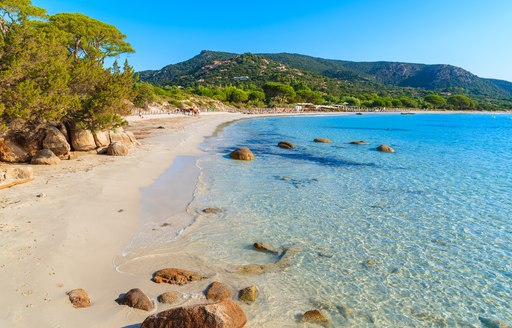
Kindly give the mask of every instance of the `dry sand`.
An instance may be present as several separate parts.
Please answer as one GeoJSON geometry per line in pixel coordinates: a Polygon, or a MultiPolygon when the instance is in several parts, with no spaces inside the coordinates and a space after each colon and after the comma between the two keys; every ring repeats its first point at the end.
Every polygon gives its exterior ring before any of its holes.
{"type": "MultiPolygon", "coordinates": [[[[141,188],[151,185],[173,162],[178,156],[197,156],[202,154],[199,146],[206,136],[211,135],[220,124],[242,118],[241,114],[214,113],[203,115],[199,118],[182,116],[153,119],[133,119],[127,130],[133,131],[141,140],[142,145],[137,147],[126,157],[114,157],[94,155],[85,155],[71,161],[63,161],[55,166],[35,166],[35,181],[0,191],[0,327],[137,327],[149,313],[119,305],[114,301],[120,294],[137,287],[145,291],[152,299],[165,290],[161,285],[159,289],[150,280],[150,274],[121,273],[115,270],[124,249],[129,245],[136,230],[141,216],[141,188]],[[76,309],[70,304],[66,292],[76,288],[83,288],[88,291],[93,304],[90,308],[76,309]]],[[[183,208],[178,210],[185,211],[186,204],[182,204],[183,208]]]]}

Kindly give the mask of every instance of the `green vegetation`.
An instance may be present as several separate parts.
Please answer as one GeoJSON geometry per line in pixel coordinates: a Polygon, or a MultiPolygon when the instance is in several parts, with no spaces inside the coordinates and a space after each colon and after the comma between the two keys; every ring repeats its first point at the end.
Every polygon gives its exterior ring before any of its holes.
{"type": "Polygon", "coordinates": [[[32,5],[30,0],[2,0],[0,6],[0,125],[3,130],[24,128],[44,123],[54,123],[67,122],[94,129],[106,128],[123,124],[121,115],[129,113],[129,100],[137,99],[143,102],[151,101],[151,97],[139,94],[147,91],[147,86],[136,85],[136,78],[133,70],[126,61],[122,68],[115,61],[111,68],[104,68],[104,59],[135,51],[125,40],[126,36],[113,26],[80,14],[72,14],[64,13],[51,16],[45,14],[45,10],[32,5]]]}

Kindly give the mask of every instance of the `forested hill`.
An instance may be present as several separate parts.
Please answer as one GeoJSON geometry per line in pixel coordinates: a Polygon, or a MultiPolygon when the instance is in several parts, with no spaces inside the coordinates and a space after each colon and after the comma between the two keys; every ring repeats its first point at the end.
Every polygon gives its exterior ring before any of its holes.
{"type": "Polygon", "coordinates": [[[167,66],[160,70],[141,72],[141,79],[145,81],[160,85],[173,85],[192,86],[202,83],[217,85],[225,85],[231,83],[240,77],[248,77],[252,83],[258,84],[270,81],[285,81],[293,79],[299,82],[304,81],[335,84],[341,84],[343,89],[351,89],[350,93],[367,92],[377,92],[383,89],[412,88],[442,92],[463,93],[478,99],[512,99],[512,83],[507,81],[481,78],[461,68],[449,65],[432,65],[391,62],[356,62],[318,58],[298,54],[280,53],[276,54],[240,55],[231,53],[208,51],[204,51],[195,57],[184,62],[167,66]]]}

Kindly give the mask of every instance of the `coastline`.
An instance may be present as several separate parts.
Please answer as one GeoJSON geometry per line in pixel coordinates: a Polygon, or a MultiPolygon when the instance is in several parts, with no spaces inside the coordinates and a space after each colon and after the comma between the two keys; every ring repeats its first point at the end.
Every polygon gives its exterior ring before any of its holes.
{"type": "Polygon", "coordinates": [[[128,157],[118,158],[103,156],[82,156],[73,163],[63,162],[59,165],[48,167],[35,167],[35,178],[33,182],[2,191],[0,231],[2,235],[0,242],[0,288],[2,292],[0,316],[0,323],[14,327],[40,326],[65,327],[71,324],[76,327],[106,327],[131,325],[141,323],[150,313],[118,305],[114,300],[121,294],[132,288],[141,288],[153,299],[164,290],[155,287],[146,274],[118,273],[115,268],[116,259],[130,242],[139,225],[141,214],[141,189],[152,184],[181,156],[199,156],[202,152],[199,148],[205,137],[212,135],[218,125],[242,118],[242,114],[205,114],[199,118],[193,117],[149,118],[141,122],[138,128],[140,133],[156,133],[151,138],[141,140],[142,146],[132,150],[128,157]],[[83,288],[88,291],[92,302],[91,308],[73,309],[65,292],[76,288],[83,288]],[[156,130],[158,125],[166,128],[156,130]]]}

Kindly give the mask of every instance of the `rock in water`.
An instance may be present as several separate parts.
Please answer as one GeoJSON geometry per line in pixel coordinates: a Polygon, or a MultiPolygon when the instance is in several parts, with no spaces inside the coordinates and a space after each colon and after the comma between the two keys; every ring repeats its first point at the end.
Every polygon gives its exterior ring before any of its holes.
{"type": "Polygon", "coordinates": [[[245,302],[249,303],[254,302],[257,298],[258,293],[257,290],[256,286],[249,286],[239,291],[239,300],[245,302]]]}
{"type": "Polygon", "coordinates": [[[258,251],[263,252],[275,254],[278,254],[278,252],[275,248],[268,244],[260,242],[257,242],[253,244],[254,249],[258,251]]]}
{"type": "Polygon", "coordinates": [[[166,283],[180,285],[184,285],[190,282],[202,280],[208,278],[206,277],[194,272],[175,268],[167,268],[158,271],[154,273],[152,280],[157,283],[166,283]]]}
{"type": "Polygon", "coordinates": [[[149,298],[149,297],[144,294],[140,289],[136,288],[132,289],[122,296],[117,299],[116,302],[121,305],[126,305],[133,308],[149,311],[153,309],[153,304],[149,298]]]}
{"type": "Polygon", "coordinates": [[[327,327],[330,325],[330,322],[326,315],[324,314],[320,311],[315,309],[316,310],[310,310],[304,313],[301,319],[301,322],[317,324],[327,327]]]}
{"type": "Polygon", "coordinates": [[[55,155],[50,149],[41,149],[43,150],[39,150],[31,160],[31,164],[38,165],[52,165],[60,163],[60,158],[55,155]]]}
{"type": "Polygon", "coordinates": [[[217,208],[207,207],[209,208],[205,208],[201,211],[207,214],[217,214],[221,212],[222,211],[218,208],[217,208]]]}
{"type": "Polygon", "coordinates": [[[88,293],[83,289],[77,289],[67,292],[70,301],[75,308],[81,308],[88,307],[92,304],[91,303],[88,293]]]}
{"type": "Polygon", "coordinates": [[[230,158],[237,160],[242,160],[249,161],[254,160],[254,155],[250,149],[246,147],[242,147],[231,152],[230,154],[230,158]]]}
{"type": "Polygon", "coordinates": [[[349,142],[349,144],[360,145],[367,145],[368,143],[362,140],[360,141],[355,141],[349,142]]]}
{"type": "Polygon", "coordinates": [[[146,318],[140,328],[243,328],[247,322],[247,318],[241,307],[230,299],[212,304],[201,304],[184,307],[175,308],[152,315],[146,318]]]}
{"type": "Polygon", "coordinates": [[[92,132],[88,130],[78,129],[72,129],[71,132],[71,145],[75,151],[87,151],[96,149],[96,144],[92,132]]]}
{"type": "Polygon", "coordinates": [[[129,148],[125,145],[119,142],[114,142],[110,144],[107,149],[107,154],[113,156],[127,156],[129,152],[129,148]]]}
{"type": "Polygon", "coordinates": [[[291,142],[287,141],[282,141],[280,142],[279,142],[277,146],[281,148],[288,149],[294,149],[295,147],[291,142]]]}
{"type": "Polygon", "coordinates": [[[166,293],[162,293],[158,298],[158,300],[160,303],[167,304],[172,304],[176,303],[179,299],[179,297],[177,293],[175,292],[164,292],[166,293]]]}
{"type": "Polygon", "coordinates": [[[321,143],[331,143],[332,141],[332,140],[325,138],[316,138],[315,137],[314,142],[321,143]]]}
{"type": "Polygon", "coordinates": [[[44,139],[42,144],[43,148],[51,150],[55,155],[64,158],[70,153],[71,147],[68,142],[65,135],[61,131],[55,127],[51,126],[46,128],[46,135],[44,139]]]}
{"type": "Polygon", "coordinates": [[[391,153],[395,152],[395,150],[387,145],[381,145],[376,148],[376,149],[381,152],[386,152],[391,153]]]}
{"type": "Polygon", "coordinates": [[[501,320],[492,318],[479,317],[480,322],[481,322],[483,327],[488,328],[511,328],[511,325],[501,320]]]}
{"type": "Polygon", "coordinates": [[[223,283],[217,282],[212,282],[208,287],[205,293],[206,297],[208,300],[217,301],[222,301],[228,299],[230,299],[233,295],[231,288],[227,285],[223,283]]]}

